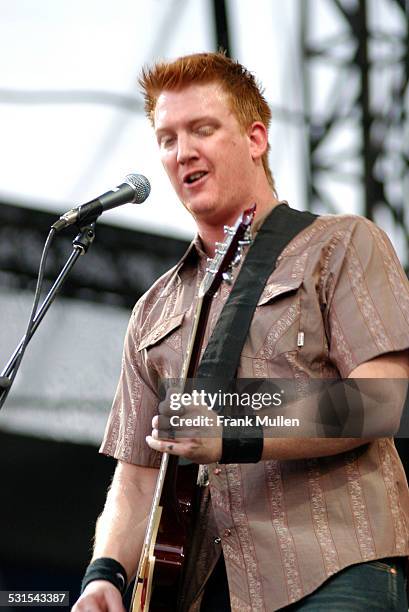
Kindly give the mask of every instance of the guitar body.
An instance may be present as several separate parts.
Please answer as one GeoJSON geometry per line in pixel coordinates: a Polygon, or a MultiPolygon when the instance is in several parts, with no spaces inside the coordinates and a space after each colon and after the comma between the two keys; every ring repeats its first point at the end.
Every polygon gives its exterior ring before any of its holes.
{"type": "Polygon", "coordinates": [[[176,457],[171,457],[171,463],[176,465],[169,465],[164,485],[163,494],[164,501],[158,507],[154,522],[154,535],[150,549],[146,557],[146,563],[139,573],[143,576],[143,581],[138,584],[134,596],[133,612],[176,612],[178,608],[178,601],[183,579],[183,570],[186,566],[190,536],[199,500],[200,491],[197,485],[198,464],[177,465],[176,457]]]}

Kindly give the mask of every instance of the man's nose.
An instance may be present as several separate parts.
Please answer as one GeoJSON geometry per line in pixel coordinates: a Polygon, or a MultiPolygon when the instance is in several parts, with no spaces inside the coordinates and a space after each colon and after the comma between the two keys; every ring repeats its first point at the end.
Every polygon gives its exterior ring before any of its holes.
{"type": "Polygon", "coordinates": [[[177,142],[177,162],[180,164],[184,164],[189,161],[198,157],[198,154],[193,142],[192,138],[188,135],[179,135],[177,142]]]}

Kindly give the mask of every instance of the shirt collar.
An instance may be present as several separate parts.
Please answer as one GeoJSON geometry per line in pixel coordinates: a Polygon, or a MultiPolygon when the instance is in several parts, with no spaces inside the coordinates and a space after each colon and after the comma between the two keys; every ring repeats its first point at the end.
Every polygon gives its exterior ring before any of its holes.
{"type": "MultiPolygon", "coordinates": [[[[207,261],[208,257],[204,250],[202,241],[198,233],[195,236],[189,245],[186,251],[177,264],[176,267],[177,272],[181,271],[182,268],[192,265],[202,264],[207,261]]],[[[273,209],[275,207],[273,206],[268,210],[252,224],[252,235],[253,239],[266,219],[273,209]]],[[[288,205],[287,201],[284,200],[277,202],[276,206],[280,204],[284,204],[288,205]]]]}

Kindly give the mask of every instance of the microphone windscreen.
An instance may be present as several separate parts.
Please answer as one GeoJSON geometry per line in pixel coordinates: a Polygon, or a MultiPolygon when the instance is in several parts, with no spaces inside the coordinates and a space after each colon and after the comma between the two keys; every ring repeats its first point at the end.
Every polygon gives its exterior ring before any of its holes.
{"type": "Polygon", "coordinates": [[[130,174],[125,177],[125,182],[127,183],[135,189],[135,194],[132,203],[141,203],[145,201],[149,195],[151,190],[151,186],[149,180],[145,176],[138,174],[130,174]]]}

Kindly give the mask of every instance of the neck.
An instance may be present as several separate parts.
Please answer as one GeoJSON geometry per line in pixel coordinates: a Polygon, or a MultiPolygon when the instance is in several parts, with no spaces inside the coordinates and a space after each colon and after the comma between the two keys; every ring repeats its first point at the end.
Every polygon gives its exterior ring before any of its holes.
{"type": "Polygon", "coordinates": [[[215,242],[221,242],[225,239],[224,228],[225,224],[231,226],[235,224],[240,214],[255,203],[256,207],[255,218],[253,223],[256,223],[259,219],[263,219],[272,209],[281,202],[271,194],[268,200],[258,200],[255,198],[247,203],[241,208],[236,210],[232,215],[213,221],[208,221],[204,219],[196,219],[196,223],[198,228],[198,232],[203,244],[204,250],[209,257],[214,257],[215,251],[215,242]]]}

